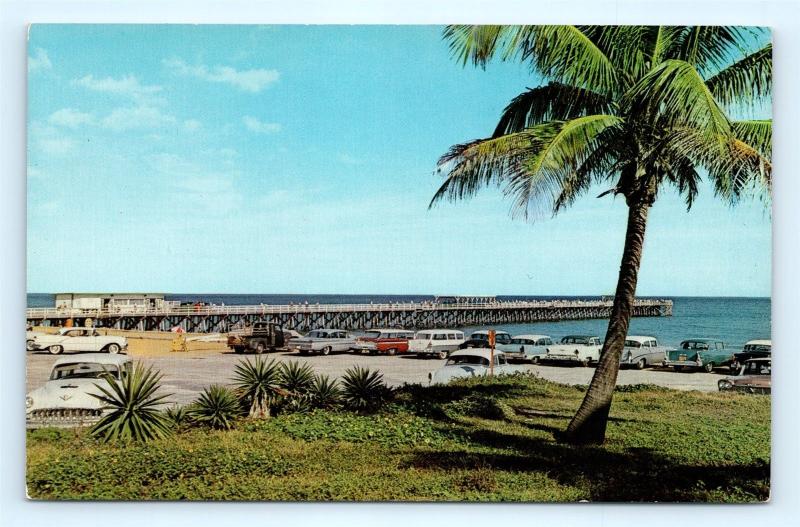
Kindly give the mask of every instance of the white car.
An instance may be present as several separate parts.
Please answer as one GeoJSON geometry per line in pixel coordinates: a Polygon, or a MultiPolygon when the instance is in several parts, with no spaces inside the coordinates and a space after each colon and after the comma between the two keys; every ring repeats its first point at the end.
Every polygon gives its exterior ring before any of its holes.
{"type": "Polygon", "coordinates": [[[85,354],[81,355],[59,358],[54,363],[49,380],[41,387],[30,392],[26,398],[26,426],[30,428],[45,427],[62,427],[85,426],[96,422],[104,415],[103,402],[89,394],[101,395],[101,391],[94,385],[106,383],[103,375],[107,373],[118,379],[130,372],[133,364],[129,357],[120,355],[96,354],[85,354]]]}
{"type": "Polygon", "coordinates": [[[545,355],[540,357],[540,361],[561,362],[575,362],[586,366],[599,361],[600,353],[602,349],[602,343],[598,336],[570,335],[562,338],[560,344],[547,347],[545,355]]]}
{"type": "Polygon", "coordinates": [[[673,349],[659,345],[655,337],[649,336],[628,336],[625,341],[623,350],[620,359],[620,366],[632,366],[641,370],[648,366],[661,366],[664,361],[667,357],[667,352],[673,349]]]}
{"type": "Polygon", "coordinates": [[[465,342],[463,331],[448,329],[431,329],[417,332],[412,339],[409,340],[409,352],[414,353],[419,357],[427,358],[434,357],[445,359],[452,352],[458,349],[465,342]]]}
{"type": "Polygon", "coordinates": [[[503,345],[502,350],[506,355],[507,359],[512,359],[527,360],[535,364],[546,354],[547,347],[553,345],[552,337],[545,335],[518,335],[511,338],[510,343],[503,345]]]}
{"type": "Polygon", "coordinates": [[[35,349],[33,348],[34,342],[34,338],[38,336],[45,335],[45,333],[38,331],[34,331],[31,326],[26,326],[26,351],[32,351],[35,349]]]}
{"type": "Polygon", "coordinates": [[[311,331],[304,337],[296,339],[292,339],[292,346],[299,350],[300,354],[317,353],[323,355],[328,355],[333,352],[347,352],[356,346],[356,338],[345,330],[333,329],[316,329],[311,331]]]}
{"type": "MultiPolygon", "coordinates": [[[[445,384],[457,378],[463,378],[489,376],[491,370],[490,365],[492,350],[488,348],[469,348],[456,351],[451,354],[444,366],[428,375],[430,384],[445,384]]],[[[493,375],[506,375],[522,370],[518,367],[508,364],[504,353],[495,349],[493,375]]]]}
{"type": "Polygon", "coordinates": [[[31,350],[46,350],[52,354],[59,354],[65,351],[78,352],[107,352],[111,354],[116,354],[127,349],[128,343],[125,337],[110,335],[102,335],[94,328],[61,328],[57,334],[46,334],[34,336],[31,350]]]}

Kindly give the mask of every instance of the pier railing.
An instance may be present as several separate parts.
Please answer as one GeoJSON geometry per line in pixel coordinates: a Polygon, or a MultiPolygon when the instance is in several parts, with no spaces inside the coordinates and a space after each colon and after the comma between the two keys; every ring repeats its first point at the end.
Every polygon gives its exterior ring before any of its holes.
{"type": "MultiPolygon", "coordinates": [[[[453,310],[463,311],[480,310],[499,310],[537,308],[607,308],[612,306],[612,300],[544,300],[540,301],[503,301],[487,303],[454,303],[412,302],[353,304],[310,304],[304,303],[279,305],[166,305],[162,307],[128,306],[116,306],[100,309],[66,308],[28,308],[26,312],[26,320],[62,319],[75,317],[96,319],[123,316],[139,316],[143,317],[164,316],[260,315],[275,315],[309,313],[387,312],[430,311],[453,310]]],[[[664,299],[637,299],[633,306],[669,306],[671,312],[672,301],[664,299]]]]}

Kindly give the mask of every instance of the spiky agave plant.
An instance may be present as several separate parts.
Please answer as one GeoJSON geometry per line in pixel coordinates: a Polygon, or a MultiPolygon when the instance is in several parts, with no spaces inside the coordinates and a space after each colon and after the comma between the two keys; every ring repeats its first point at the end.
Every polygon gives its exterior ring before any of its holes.
{"type": "Polygon", "coordinates": [[[104,376],[105,384],[94,384],[100,390],[100,394],[90,394],[102,402],[104,410],[112,410],[104,416],[91,428],[91,434],[105,442],[114,441],[138,441],[143,442],[167,436],[171,429],[170,422],[159,409],[161,402],[172,394],[157,394],[162,374],[137,362],[130,371],[119,379],[109,374],[104,376]]]}
{"type": "Polygon", "coordinates": [[[186,426],[189,422],[189,416],[186,406],[175,405],[168,408],[164,411],[164,415],[174,428],[180,428],[186,426]]]}
{"type": "Polygon", "coordinates": [[[347,407],[358,412],[368,412],[377,410],[391,396],[391,391],[386,385],[380,372],[358,366],[354,366],[345,371],[341,381],[342,389],[342,399],[347,407]]]}
{"type": "Polygon", "coordinates": [[[337,382],[326,375],[316,375],[309,392],[312,405],[316,408],[327,409],[331,409],[335,408],[341,404],[342,395],[341,390],[337,382]]]}
{"type": "Polygon", "coordinates": [[[233,378],[238,396],[248,410],[250,418],[268,418],[270,414],[270,406],[274,403],[280,392],[281,370],[279,364],[273,360],[265,360],[260,357],[256,357],[255,361],[245,360],[238,363],[235,368],[233,378]]]}
{"type": "Polygon", "coordinates": [[[194,422],[216,429],[222,429],[226,430],[232,428],[236,419],[242,415],[241,407],[238,399],[232,390],[222,385],[211,385],[202,392],[189,411],[189,415],[194,422]]]}
{"type": "Polygon", "coordinates": [[[309,365],[295,361],[291,361],[282,364],[280,372],[280,387],[288,391],[292,395],[299,395],[308,393],[314,382],[314,374],[313,370],[309,365]]]}

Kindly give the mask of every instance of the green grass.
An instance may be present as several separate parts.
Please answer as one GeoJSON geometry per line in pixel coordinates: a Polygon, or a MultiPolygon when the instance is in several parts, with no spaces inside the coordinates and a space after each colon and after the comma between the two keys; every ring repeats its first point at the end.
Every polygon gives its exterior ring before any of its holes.
{"type": "Polygon", "coordinates": [[[696,501],[749,502],[766,500],[769,495],[770,397],[677,391],[645,386],[622,389],[615,396],[606,444],[601,447],[574,447],[556,443],[552,433],[564,429],[583,396],[583,388],[560,385],[529,376],[514,376],[481,383],[468,381],[442,387],[407,387],[380,414],[366,415],[328,411],[284,415],[265,421],[240,421],[232,431],[192,429],[147,444],[103,445],[82,431],[39,430],[28,433],[28,492],[33,499],[390,500],[560,501],[696,501]]]}

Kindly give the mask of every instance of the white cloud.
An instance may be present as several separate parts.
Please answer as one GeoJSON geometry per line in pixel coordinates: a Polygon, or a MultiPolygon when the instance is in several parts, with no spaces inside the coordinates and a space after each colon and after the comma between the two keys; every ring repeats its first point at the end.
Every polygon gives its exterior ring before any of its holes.
{"type": "Polygon", "coordinates": [[[245,116],[243,119],[243,123],[248,130],[258,133],[275,133],[280,132],[282,128],[279,123],[272,123],[264,122],[252,116],[245,116]]]}
{"type": "Polygon", "coordinates": [[[215,167],[213,162],[202,162],[191,160],[179,155],[165,153],[152,156],[149,161],[153,167],[178,194],[185,207],[211,214],[226,214],[240,208],[244,200],[244,196],[235,184],[236,178],[241,174],[235,170],[220,170],[219,166],[215,167]]]}
{"type": "Polygon", "coordinates": [[[189,65],[180,58],[164,59],[162,64],[177,74],[196,77],[205,81],[228,84],[246,92],[255,93],[261,92],[265,88],[279,79],[280,73],[273,69],[258,69],[238,70],[229,66],[217,66],[211,69],[205,65],[189,65]]]}
{"type": "Polygon", "coordinates": [[[162,113],[159,109],[149,106],[138,106],[136,107],[124,107],[113,110],[102,122],[103,127],[116,131],[123,131],[133,129],[139,129],[156,128],[176,123],[175,117],[162,113]]]}
{"type": "Polygon", "coordinates": [[[202,124],[200,121],[193,119],[188,119],[183,122],[183,126],[186,131],[192,132],[200,130],[202,128],[202,124]]]}
{"type": "Polygon", "coordinates": [[[150,103],[163,102],[155,96],[162,91],[163,87],[156,85],[144,85],[139,82],[138,78],[132,75],[128,75],[118,79],[109,77],[103,78],[96,78],[91,74],[75,80],[74,79],[73,83],[93,91],[104,93],[110,93],[130,98],[136,101],[142,102],[146,101],[150,103]]]}
{"type": "Polygon", "coordinates": [[[52,68],[52,64],[46,51],[41,48],[36,48],[33,53],[33,55],[29,55],[28,60],[28,71],[31,72],[43,70],[48,70],[52,68]]]}
{"type": "Polygon", "coordinates": [[[93,124],[94,120],[93,116],[91,115],[72,108],[63,108],[50,115],[49,122],[56,125],[75,129],[83,125],[93,124]]]}
{"type": "Polygon", "coordinates": [[[63,130],[58,129],[53,126],[44,124],[38,121],[33,121],[29,127],[30,151],[31,154],[63,155],[69,153],[76,146],[77,141],[65,134],[63,130]]]}

